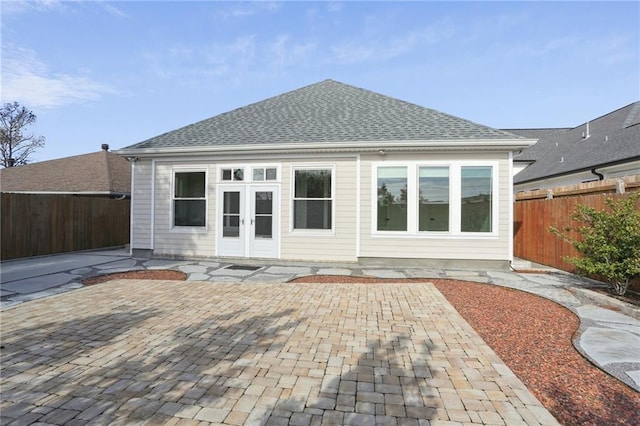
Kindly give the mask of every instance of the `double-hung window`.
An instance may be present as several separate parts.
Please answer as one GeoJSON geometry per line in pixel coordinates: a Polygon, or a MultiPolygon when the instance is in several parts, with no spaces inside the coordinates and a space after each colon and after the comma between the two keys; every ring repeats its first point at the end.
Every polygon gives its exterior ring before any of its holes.
{"type": "Polygon", "coordinates": [[[175,171],[174,176],[173,207],[173,223],[174,227],[204,227],[206,222],[206,172],[202,171],[175,171]]]}
{"type": "Polygon", "coordinates": [[[297,230],[301,229],[312,230],[328,230],[332,229],[333,216],[333,193],[332,182],[333,168],[293,169],[294,180],[293,196],[293,229],[297,230]]]}

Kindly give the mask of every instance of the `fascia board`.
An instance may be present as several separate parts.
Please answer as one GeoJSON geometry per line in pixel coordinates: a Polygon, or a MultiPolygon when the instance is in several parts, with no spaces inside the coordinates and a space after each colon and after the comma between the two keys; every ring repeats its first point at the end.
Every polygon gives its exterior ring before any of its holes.
{"type": "Polygon", "coordinates": [[[204,146],[132,149],[121,149],[112,152],[125,156],[155,156],[153,157],[213,153],[240,154],[249,152],[253,154],[260,153],[300,153],[311,152],[315,153],[328,152],[376,152],[383,150],[390,152],[401,151],[433,150],[437,151],[458,150],[521,150],[534,144],[538,139],[504,139],[500,140],[482,139],[472,140],[431,140],[409,141],[381,141],[349,142],[300,143],[286,144],[261,144],[204,146]]]}

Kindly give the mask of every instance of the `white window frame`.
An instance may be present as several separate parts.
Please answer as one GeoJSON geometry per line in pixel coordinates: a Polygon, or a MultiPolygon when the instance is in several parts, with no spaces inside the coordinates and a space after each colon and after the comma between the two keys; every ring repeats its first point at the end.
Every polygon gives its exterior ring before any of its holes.
{"type": "Polygon", "coordinates": [[[216,167],[217,184],[222,185],[262,184],[277,184],[281,183],[281,165],[274,163],[249,163],[245,164],[218,164],[216,167]],[[261,168],[265,169],[272,168],[276,168],[276,180],[261,180],[253,181],[253,170],[256,168],[261,168]],[[222,180],[222,174],[224,169],[231,169],[233,175],[233,170],[238,169],[244,169],[244,178],[242,181],[236,180],[222,180]]]}
{"type": "Polygon", "coordinates": [[[371,166],[371,234],[376,237],[413,238],[429,238],[474,239],[494,238],[498,237],[500,207],[498,194],[499,188],[499,162],[494,160],[453,160],[449,161],[395,161],[373,162],[371,166]],[[492,208],[491,217],[492,223],[491,232],[461,232],[461,169],[467,166],[480,166],[492,168],[492,208]],[[449,231],[419,231],[419,204],[418,200],[419,190],[419,167],[449,167],[449,194],[450,198],[449,211],[449,231]],[[377,179],[379,167],[403,167],[407,167],[407,231],[381,231],[377,229],[377,179]]]}
{"type": "Polygon", "coordinates": [[[290,195],[289,199],[290,203],[289,210],[290,213],[289,230],[290,235],[303,235],[301,236],[317,235],[322,236],[335,235],[335,223],[336,219],[335,215],[336,207],[336,165],[327,163],[307,163],[292,165],[290,171],[290,195]],[[313,171],[315,170],[330,170],[331,174],[331,229],[300,229],[294,228],[294,217],[295,213],[294,209],[295,193],[295,171],[313,171]]]}
{"type": "Polygon", "coordinates": [[[170,232],[189,233],[200,233],[207,232],[209,224],[209,172],[207,167],[173,167],[171,173],[171,199],[169,205],[170,232]],[[200,172],[204,172],[205,188],[204,187],[205,215],[205,226],[176,226],[174,220],[175,189],[176,173],[198,173],[200,172]]]}

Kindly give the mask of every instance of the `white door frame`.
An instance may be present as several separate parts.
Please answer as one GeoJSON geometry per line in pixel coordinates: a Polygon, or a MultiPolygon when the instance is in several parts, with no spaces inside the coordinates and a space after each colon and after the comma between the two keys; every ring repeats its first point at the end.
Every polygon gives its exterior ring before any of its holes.
{"type": "MultiPolygon", "coordinates": [[[[218,185],[216,202],[217,206],[216,249],[217,255],[223,257],[272,258],[280,258],[280,186],[276,184],[234,184],[232,185],[218,185]],[[272,234],[270,238],[256,238],[256,192],[272,192],[271,217],[272,234]],[[238,193],[238,205],[234,212],[225,214],[224,209],[224,194],[230,192],[238,193]],[[229,221],[231,216],[237,216],[232,219],[238,226],[238,232],[230,236],[224,236],[225,229],[228,233],[229,227],[225,228],[225,220],[229,221]]],[[[259,214],[258,221],[264,221],[269,214],[259,214]]]]}

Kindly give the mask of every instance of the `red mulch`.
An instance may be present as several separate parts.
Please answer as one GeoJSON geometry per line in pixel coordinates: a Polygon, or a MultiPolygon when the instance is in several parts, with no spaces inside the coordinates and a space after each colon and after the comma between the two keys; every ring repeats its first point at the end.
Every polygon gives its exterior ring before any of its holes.
{"type": "MultiPolygon", "coordinates": [[[[381,279],[370,277],[336,276],[325,275],[299,278],[291,282],[318,283],[381,283],[432,282],[454,307],[553,415],[564,425],[624,425],[635,426],[640,425],[640,394],[596,367],[579,354],[570,342],[579,325],[579,319],[567,309],[546,299],[524,292],[497,286],[457,280],[435,279],[381,279]]],[[[112,279],[150,279],[185,280],[186,274],[175,271],[157,270],[153,271],[136,271],[99,276],[83,281],[87,286],[112,279]]]]}
{"type": "Polygon", "coordinates": [[[564,425],[640,425],[640,394],[596,367],[584,358],[572,345],[572,338],[579,325],[579,319],[567,309],[549,300],[524,292],[497,286],[456,280],[436,279],[379,279],[368,277],[311,276],[298,279],[292,282],[321,283],[373,283],[432,282],[462,316],[553,415],[564,425]]]}
{"type": "Polygon", "coordinates": [[[160,280],[178,280],[182,281],[186,280],[187,276],[185,273],[179,271],[167,270],[140,270],[138,271],[131,271],[101,275],[85,279],[82,283],[85,285],[93,285],[116,279],[137,279],[160,280]]]}

